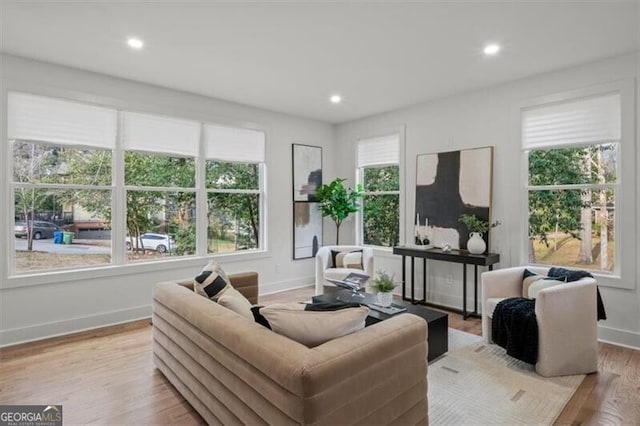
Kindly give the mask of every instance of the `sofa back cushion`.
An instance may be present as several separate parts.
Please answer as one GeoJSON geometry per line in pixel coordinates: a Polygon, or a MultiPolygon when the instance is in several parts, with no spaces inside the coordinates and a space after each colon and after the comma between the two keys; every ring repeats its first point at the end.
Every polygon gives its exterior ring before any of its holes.
{"type": "Polygon", "coordinates": [[[241,293],[234,288],[230,288],[226,289],[222,295],[220,295],[217,302],[221,305],[251,320],[255,319],[254,318],[251,309],[252,305],[241,293]]]}
{"type": "Polygon", "coordinates": [[[275,304],[260,309],[260,314],[266,318],[272,330],[277,333],[310,347],[314,347],[333,339],[355,332],[364,328],[369,311],[368,307],[360,307],[344,309],[336,311],[311,311],[305,310],[305,304],[295,303],[275,304]]]}
{"type": "Polygon", "coordinates": [[[560,281],[556,279],[543,275],[539,275],[534,273],[527,269],[525,269],[523,275],[523,283],[522,296],[526,298],[533,299],[537,298],[538,293],[542,290],[546,288],[552,287],[560,284],[564,284],[564,281],[560,281]]]}
{"type": "Polygon", "coordinates": [[[358,269],[363,270],[363,250],[351,250],[339,251],[331,250],[332,263],[331,268],[343,268],[358,269]]]}

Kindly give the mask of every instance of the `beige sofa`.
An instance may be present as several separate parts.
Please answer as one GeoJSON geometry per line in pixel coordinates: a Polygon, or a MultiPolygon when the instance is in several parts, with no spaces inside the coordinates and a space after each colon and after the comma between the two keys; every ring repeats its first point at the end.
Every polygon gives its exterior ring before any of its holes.
{"type": "MultiPolygon", "coordinates": [[[[276,425],[303,424],[345,425],[352,424],[427,424],[427,362],[426,321],[416,316],[404,314],[312,348],[299,344],[194,293],[187,282],[165,282],[157,285],[154,292],[153,317],[153,351],[155,365],[209,424],[272,424],[276,425]]],[[[257,275],[245,274],[230,277],[233,285],[254,303],[257,298],[257,275]]]]}

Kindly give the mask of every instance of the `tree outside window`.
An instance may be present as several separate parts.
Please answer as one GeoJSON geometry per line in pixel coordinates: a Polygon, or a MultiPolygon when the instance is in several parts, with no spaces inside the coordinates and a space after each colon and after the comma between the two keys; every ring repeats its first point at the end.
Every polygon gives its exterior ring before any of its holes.
{"type": "Polygon", "coordinates": [[[363,244],[387,247],[392,247],[399,244],[399,200],[400,196],[399,185],[399,165],[388,165],[377,167],[365,167],[361,169],[362,183],[364,190],[362,213],[362,234],[363,244]]]}
{"type": "Polygon", "coordinates": [[[613,271],[615,266],[615,199],[617,180],[617,152],[618,144],[613,143],[580,147],[562,148],[543,150],[532,150],[528,153],[529,171],[528,188],[529,210],[529,262],[604,271],[613,271]]]}

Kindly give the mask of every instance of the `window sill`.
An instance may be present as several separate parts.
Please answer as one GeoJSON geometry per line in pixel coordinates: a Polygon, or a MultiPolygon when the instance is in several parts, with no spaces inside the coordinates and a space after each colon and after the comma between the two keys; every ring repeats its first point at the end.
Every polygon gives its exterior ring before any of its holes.
{"type": "Polygon", "coordinates": [[[223,263],[239,262],[270,257],[269,251],[264,250],[242,253],[214,254],[203,256],[184,257],[177,259],[169,259],[157,261],[137,262],[131,262],[119,265],[108,265],[89,268],[68,270],[52,270],[18,274],[7,277],[6,284],[0,289],[8,289],[51,284],[65,283],[96,278],[113,277],[132,274],[140,274],[148,272],[170,270],[178,268],[202,268],[209,260],[214,259],[223,263]]]}

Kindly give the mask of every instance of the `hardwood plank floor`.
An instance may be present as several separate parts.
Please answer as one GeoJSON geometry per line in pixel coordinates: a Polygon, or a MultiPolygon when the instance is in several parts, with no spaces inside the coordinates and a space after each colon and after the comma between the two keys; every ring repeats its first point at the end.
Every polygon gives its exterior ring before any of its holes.
{"type": "MultiPolygon", "coordinates": [[[[151,323],[146,320],[7,348],[0,349],[0,404],[63,404],[64,424],[149,424],[194,425],[204,424],[203,420],[153,365],[151,351],[151,323]]],[[[640,425],[640,351],[600,343],[599,348],[599,373],[588,375],[561,414],[556,424],[585,425],[607,424],[640,425]]],[[[261,304],[309,300],[313,294],[313,286],[260,297],[261,304]]],[[[462,320],[461,315],[449,313],[449,326],[481,336],[481,323],[479,319],[462,320]]]]}

